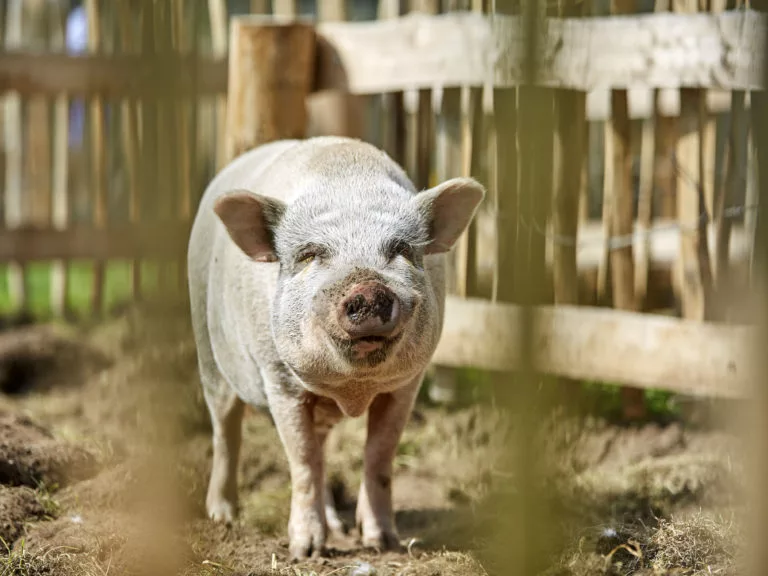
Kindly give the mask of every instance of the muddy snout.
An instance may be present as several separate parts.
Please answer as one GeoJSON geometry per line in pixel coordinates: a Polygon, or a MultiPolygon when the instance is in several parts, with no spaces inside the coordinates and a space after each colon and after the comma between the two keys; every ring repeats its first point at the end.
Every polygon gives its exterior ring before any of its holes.
{"type": "Polygon", "coordinates": [[[396,294],[380,282],[370,281],[353,285],[339,304],[337,312],[339,325],[348,335],[352,339],[371,337],[387,338],[395,332],[401,320],[402,305],[396,294]]]}

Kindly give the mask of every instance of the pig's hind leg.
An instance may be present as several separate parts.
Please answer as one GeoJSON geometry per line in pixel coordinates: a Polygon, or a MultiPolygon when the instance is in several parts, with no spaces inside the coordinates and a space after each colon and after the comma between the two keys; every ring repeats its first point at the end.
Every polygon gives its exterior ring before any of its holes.
{"type": "Polygon", "coordinates": [[[206,507],[209,517],[218,522],[232,523],[238,512],[237,491],[237,472],[242,430],[242,422],[245,404],[228,385],[221,376],[217,376],[218,383],[209,382],[204,385],[204,393],[211,417],[213,432],[213,460],[206,501],[206,507]]]}

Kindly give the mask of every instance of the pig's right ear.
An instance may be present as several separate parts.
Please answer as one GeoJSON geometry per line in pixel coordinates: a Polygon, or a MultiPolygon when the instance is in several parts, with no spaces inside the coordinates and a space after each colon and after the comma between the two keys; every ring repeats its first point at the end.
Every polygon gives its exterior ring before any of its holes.
{"type": "Polygon", "coordinates": [[[469,224],[485,195],[485,188],[473,178],[454,178],[423,192],[417,194],[414,198],[430,227],[430,242],[425,248],[425,254],[435,254],[449,251],[469,224]]]}
{"type": "Polygon", "coordinates": [[[216,200],[214,210],[225,226],[229,235],[238,247],[253,260],[259,262],[277,262],[277,257],[274,244],[274,231],[284,212],[285,206],[281,201],[243,190],[236,190],[223,195],[216,200]]]}

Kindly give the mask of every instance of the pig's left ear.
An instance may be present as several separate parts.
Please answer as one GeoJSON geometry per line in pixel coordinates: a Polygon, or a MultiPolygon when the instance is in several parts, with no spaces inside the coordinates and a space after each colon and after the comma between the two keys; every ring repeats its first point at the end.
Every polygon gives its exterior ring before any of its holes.
{"type": "Polygon", "coordinates": [[[225,226],[229,235],[238,247],[254,261],[263,262],[277,262],[277,257],[274,244],[274,231],[284,212],[285,206],[281,201],[243,190],[236,190],[226,193],[217,199],[214,206],[214,210],[225,226]]]}
{"type": "Polygon", "coordinates": [[[454,178],[439,185],[416,195],[414,199],[430,224],[430,242],[425,248],[425,254],[435,254],[449,251],[469,224],[485,195],[485,188],[473,178],[454,178]]]}

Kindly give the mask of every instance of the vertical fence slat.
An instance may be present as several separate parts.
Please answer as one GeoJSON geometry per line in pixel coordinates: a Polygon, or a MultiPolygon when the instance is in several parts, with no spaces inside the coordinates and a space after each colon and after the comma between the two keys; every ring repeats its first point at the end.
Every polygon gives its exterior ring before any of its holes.
{"type": "MultiPolygon", "coordinates": [[[[106,149],[103,99],[99,96],[91,96],[89,104],[89,118],[91,130],[90,145],[90,164],[91,168],[89,181],[92,188],[92,217],[93,225],[98,228],[105,228],[107,223],[106,149]]],[[[86,7],[88,26],[88,50],[92,53],[97,53],[101,51],[102,38],[102,30],[100,8],[98,0],[87,0],[86,7]]],[[[98,315],[103,312],[104,300],[105,262],[98,260],[93,263],[93,280],[90,305],[92,313],[98,315]]]]}
{"type": "Polygon", "coordinates": [[[697,89],[685,89],[681,90],[681,134],[677,147],[677,206],[679,222],[682,229],[680,254],[681,264],[682,313],[685,318],[703,321],[706,317],[707,295],[708,249],[706,239],[706,224],[703,215],[707,214],[703,191],[700,186],[702,173],[702,164],[701,115],[700,108],[703,104],[702,92],[697,89]]]}
{"type": "Polygon", "coordinates": [[[640,176],[638,199],[637,231],[640,236],[640,240],[636,245],[634,280],[635,300],[638,309],[643,309],[648,289],[650,262],[650,255],[651,239],[649,233],[651,227],[653,212],[653,191],[655,143],[655,127],[653,118],[647,118],[642,120],[641,131],[640,176]]]}
{"type": "MultiPolygon", "coordinates": [[[[624,237],[633,234],[634,222],[634,212],[632,170],[632,147],[631,122],[629,117],[628,96],[627,90],[611,90],[611,136],[613,147],[613,157],[605,160],[613,163],[613,198],[611,214],[611,238],[624,237]]],[[[612,281],[612,292],[614,307],[621,310],[633,311],[637,309],[635,297],[633,250],[630,244],[626,246],[611,246],[610,262],[612,281]]],[[[628,419],[640,418],[645,414],[644,391],[623,386],[621,391],[623,416],[628,419]]],[[[634,12],[634,0],[613,0],[612,5],[612,14],[625,14],[634,12]]]]}
{"type": "Polygon", "coordinates": [[[270,9],[270,0],[251,0],[250,5],[250,12],[254,14],[268,14],[270,9]]]}
{"type": "MultiPolygon", "coordinates": [[[[127,176],[128,194],[128,221],[135,224],[139,221],[141,196],[140,192],[141,182],[139,158],[139,133],[138,100],[127,96],[120,102],[122,147],[127,176]]],[[[129,0],[119,0],[117,6],[119,41],[119,51],[125,54],[136,54],[139,48],[137,40],[134,19],[129,0]]],[[[131,296],[138,301],[141,297],[141,262],[138,258],[130,261],[131,291],[131,296]]]]}
{"type": "MultiPolygon", "coordinates": [[[[63,230],[67,228],[69,213],[68,182],[69,154],[68,138],[69,134],[69,97],[65,94],[60,94],[55,98],[52,161],[52,199],[51,222],[55,229],[63,230]]],[[[59,317],[66,315],[67,311],[68,291],[68,267],[66,261],[61,260],[52,262],[51,271],[50,298],[52,314],[59,317]]],[[[54,50],[64,50],[65,19],[62,7],[55,2],[51,7],[53,13],[51,20],[59,29],[57,43],[51,46],[54,50]]]]}
{"type": "MultiPolygon", "coordinates": [[[[156,184],[157,208],[155,216],[167,221],[177,215],[180,196],[183,192],[178,167],[187,150],[186,143],[179,141],[178,125],[179,121],[178,109],[182,104],[183,100],[175,85],[174,71],[170,70],[154,82],[164,82],[164,88],[157,101],[158,111],[156,129],[158,148],[158,166],[156,184]]],[[[170,56],[175,52],[174,39],[174,16],[173,3],[161,2],[155,4],[155,23],[154,30],[156,51],[163,58],[170,56]]],[[[178,286],[179,274],[174,275],[174,264],[178,264],[179,259],[159,261],[159,287],[162,295],[173,296],[174,291],[178,286]]]]}
{"type": "MultiPolygon", "coordinates": [[[[554,298],[555,304],[578,304],[578,277],[575,242],[579,223],[579,201],[583,194],[584,181],[582,175],[585,165],[586,93],[572,90],[559,90],[557,96],[558,128],[556,138],[559,163],[559,181],[555,183],[554,203],[552,216],[553,244],[553,266],[554,298]],[[572,238],[572,242],[558,240],[572,238]]],[[[568,1],[563,8],[562,17],[574,17],[579,16],[584,3],[568,1]]]]}
{"type": "MultiPolygon", "coordinates": [[[[434,150],[435,180],[441,182],[460,175],[461,157],[461,97],[459,88],[445,88],[432,91],[432,110],[434,117],[435,134],[434,139],[434,150]]],[[[456,369],[449,367],[435,366],[429,392],[430,400],[439,403],[450,403],[456,399],[458,382],[456,369]]],[[[446,293],[454,295],[459,294],[459,270],[458,261],[460,256],[454,247],[446,257],[446,293]]],[[[465,8],[460,1],[446,7],[449,10],[457,10],[465,8]]]]}
{"type": "Polygon", "coordinates": [[[297,13],[296,0],[273,0],[273,11],[275,15],[287,17],[296,17],[297,13]]]}
{"type": "MultiPolygon", "coordinates": [[[[22,133],[22,104],[21,97],[18,93],[10,92],[5,95],[5,108],[4,129],[6,162],[4,199],[5,225],[8,229],[20,226],[23,220],[22,207],[23,166],[22,133]]],[[[20,48],[22,41],[23,8],[22,0],[13,0],[7,3],[6,29],[4,42],[6,49],[12,50],[20,48]]],[[[7,279],[11,305],[15,310],[25,309],[27,305],[27,296],[25,282],[25,266],[15,262],[9,262],[7,266],[7,279]]]]}
{"type": "MultiPolygon", "coordinates": [[[[717,290],[717,319],[724,319],[730,287],[730,266],[729,255],[732,221],[726,211],[736,205],[738,191],[747,186],[745,168],[747,154],[746,145],[746,134],[748,118],[745,107],[745,92],[733,90],[731,108],[731,123],[726,151],[726,172],[723,185],[717,196],[714,208],[715,236],[714,268],[717,290]]],[[[748,201],[745,199],[748,212],[751,208],[748,201]]],[[[746,215],[744,220],[746,229],[747,220],[746,215]]]]}
{"type": "Polygon", "coordinates": [[[512,302],[514,297],[514,284],[510,281],[515,261],[517,234],[518,207],[517,203],[518,169],[517,126],[518,122],[517,111],[517,88],[495,89],[494,101],[495,115],[497,127],[497,206],[496,245],[494,283],[495,299],[501,302],[512,302]]]}
{"type": "MultiPolygon", "coordinates": [[[[169,214],[170,218],[176,218],[186,222],[190,220],[192,215],[191,180],[192,148],[191,144],[189,118],[194,111],[192,106],[196,100],[196,95],[194,87],[191,93],[179,94],[178,98],[169,102],[174,114],[173,118],[175,126],[173,148],[176,167],[174,183],[177,200],[172,206],[176,207],[175,214],[169,214]]],[[[190,44],[185,24],[184,14],[191,8],[188,0],[174,0],[170,17],[170,26],[172,30],[174,41],[170,49],[180,55],[190,55],[190,44]]],[[[186,257],[183,253],[176,260],[177,289],[183,292],[186,286],[186,257]]]]}
{"type": "MultiPolygon", "coordinates": [[[[365,95],[355,95],[339,90],[325,90],[311,95],[308,101],[310,112],[310,136],[318,133],[323,134],[343,135],[350,137],[365,139],[365,113],[369,105],[370,97],[365,95]]],[[[322,22],[339,22],[348,20],[346,0],[330,0],[317,3],[318,20],[322,22]]]]}
{"type": "MultiPolygon", "coordinates": [[[[431,91],[427,89],[407,91],[404,94],[404,99],[406,114],[406,168],[418,189],[423,189],[429,186],[430,167],[432,103],[431,91]]],[[[426,14],[438,14],[438,0],[409,0],[409,12],[418,12],[426,14]]]]}
{"type": "Polygon", "coordinates": [[[747,178],[745,196],[745,206],[752,208],[747,210],[744,216],[744,224],[745,234],[750,247],[749,261],[750,279],[753,275],[754,251],[756,238],[757,208],[759,189],[758,176],[759,178],[754,135],[752,130],[749,131],[747,142],[747,178]]]}
{"type": "MultiPolygon", "coordinates": [[[[212,57],[217,58],[226,58],[228,49],[227,8],[226,0],[208,0],[208,5],[212,46],[212,57]]],[[[225,144],[227,95],[220,95],[215,97],[216,152],[216,169],[220,170],[226,163],[225,144]]],[[[277,14],[277,4],[275,8],[277,14]]]]}
{"type": "Polygon", "coordinates": [[[614,165],[613,161],[614,151],[614,143],[612,133],[612,127],[610,121],[604,121],[602,125],[604,147],[603,154],[603,190],[601,224],[602,232],[602,242],[597,277],[597,285],[596,289],[598,303],[606,300],[608,289],[608,276],[610,256],[610,240],[612,232],[612,216],[614,196],[614,165]]]}
{"type": "MultiPolygon", "coordinates": [[[[177,165],[179,192],[179,216],[184,220],[188,220],[191,216],[192,207],[191,192],[190,167],[191,163],[190,154],[190,131],[189,122],[191,103],[195,101],[197,95],[193,92],[192,94],[183,94],[179,101],[172,103],[176,114],[177,152],[178,167],[177,165]]],[[[171,22],[174,34],[175,44],[175,51],[180,54],[186,55],[190,53],[188,35],[184,25],[184,15],[190,8],[188,0],[174,0],[171,22]]]]}
{"type": "MultiPolygon", "coordinates": [[[[387,154],[399,163],[404,164],[405,150],[405,115],[402,91],[381,94],[382,145],[387,154]]],[[[382,20],[396,18],[400,16],[400,0],[379,0],[378,9],[378,19],[382,20]]]]}

